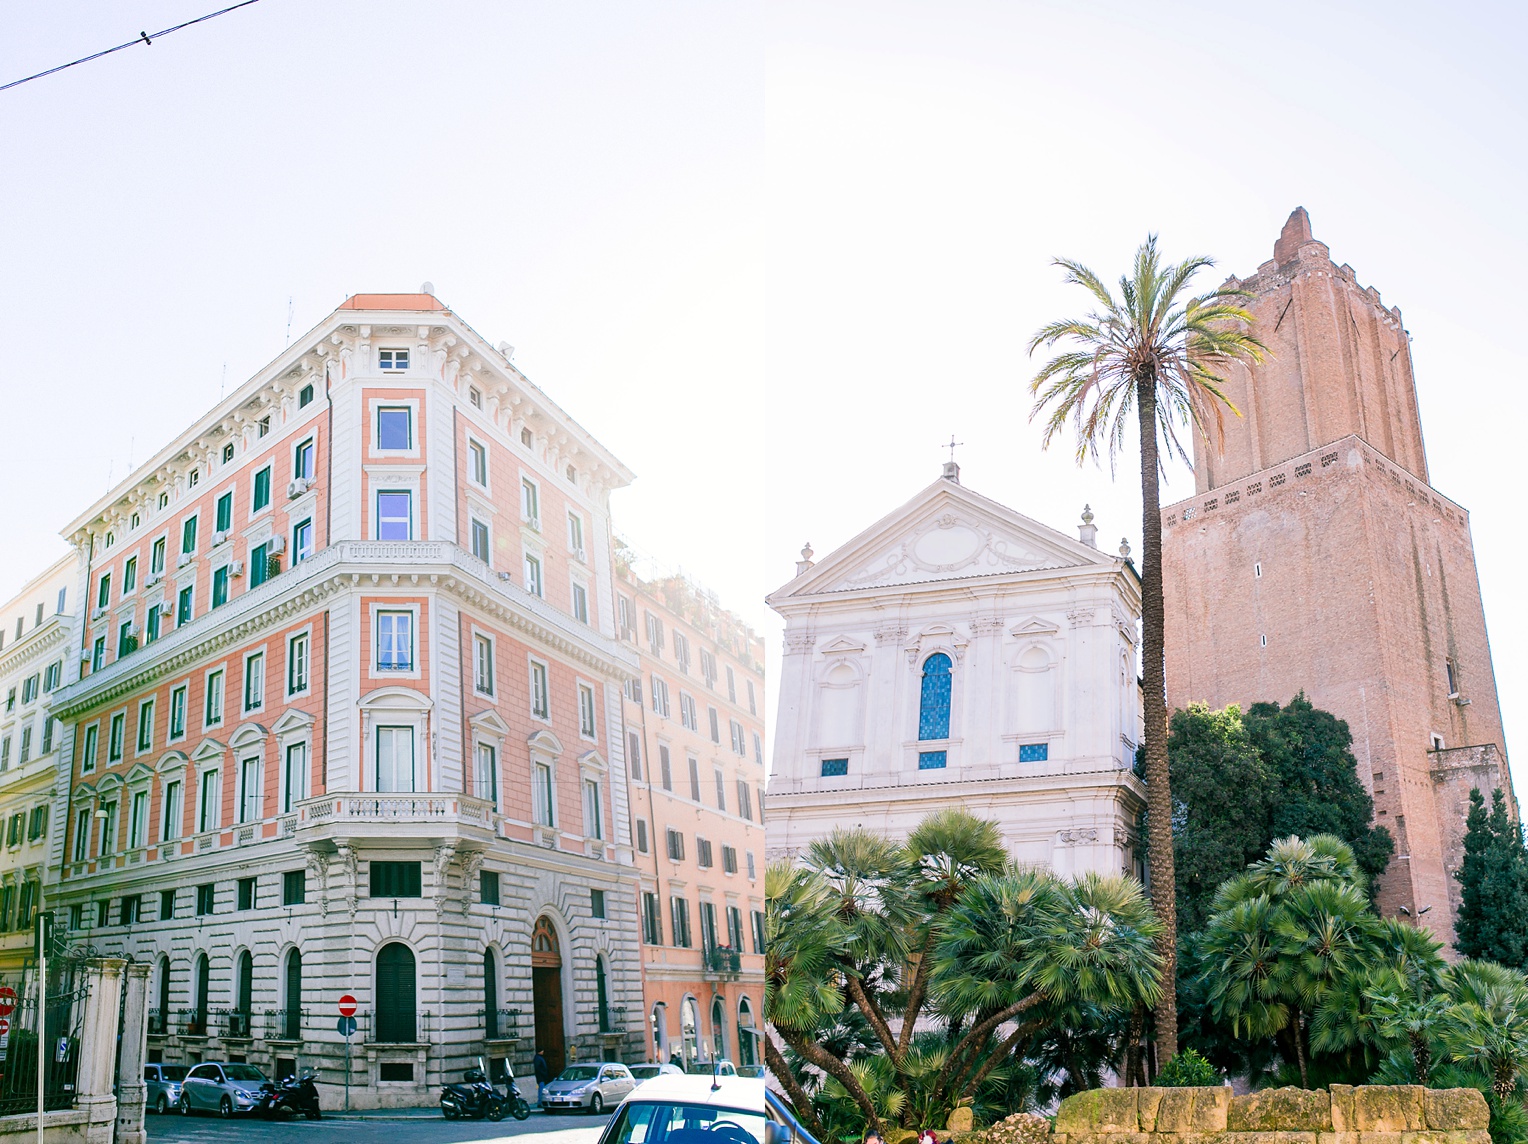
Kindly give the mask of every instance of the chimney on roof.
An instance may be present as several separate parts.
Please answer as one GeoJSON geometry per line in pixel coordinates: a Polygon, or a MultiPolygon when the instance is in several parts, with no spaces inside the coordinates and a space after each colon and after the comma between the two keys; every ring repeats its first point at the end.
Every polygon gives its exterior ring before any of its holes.
{"type": "Polygon", "coordinates": [[[1294,258],[1300,246],[1313,240],[1310,221],[1307,211],[1302,206],[1295,209],[1288,218],[1274,249],[1274,262],[1282,264],[1294,258]]]}
{"type": "Polygon", "coordinates": [[[960,467],[955,461],[951,460],[943,464],[942,478],[957,484],[960,483],[959,477],[960,467]]]}

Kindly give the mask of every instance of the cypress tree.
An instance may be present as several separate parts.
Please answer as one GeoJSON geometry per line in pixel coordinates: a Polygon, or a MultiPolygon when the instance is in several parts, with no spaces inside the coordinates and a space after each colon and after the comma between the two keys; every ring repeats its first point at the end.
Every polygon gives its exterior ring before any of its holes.
{"type": "Polygon", "coordinates": [[[1489,813],[1479,788],[1471,790],[1463,864],[1456,875],[1462,886],[1462,903],[1456,919],[1456,948],[1462,956],[1493,961],[1516,969],[1528,968],[1528,858],[1519,827],[1510,819],[1502,790],[1494,790],[1489,813]]]}

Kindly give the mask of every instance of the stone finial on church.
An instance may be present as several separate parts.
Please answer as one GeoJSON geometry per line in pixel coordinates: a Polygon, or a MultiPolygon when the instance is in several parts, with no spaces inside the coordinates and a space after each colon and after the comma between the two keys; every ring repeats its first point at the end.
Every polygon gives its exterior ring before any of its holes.
{"type": "Polygon", "coordinates": [[[797,563],[797,576],[803,574],[814,566],[814,553],[809,541],[808,541],[801,550],[801,558],[797,563]]]}
{"type": "Polygon", "coordinates": [[[1089,505],[1085,504],[1081,519],[1081,523],[1078,527],[1081,542],[1091,547],[1096,547],[1096,541],[1097,527],[1093,524],[1094,516],[1089,505]]]}
{"type": "Polygon", "coordinates": [[[1129,561],[1131,557],[1131,547],[1127,538],[1122,538],[1118,551],[1121,558],[1129,561]]]}

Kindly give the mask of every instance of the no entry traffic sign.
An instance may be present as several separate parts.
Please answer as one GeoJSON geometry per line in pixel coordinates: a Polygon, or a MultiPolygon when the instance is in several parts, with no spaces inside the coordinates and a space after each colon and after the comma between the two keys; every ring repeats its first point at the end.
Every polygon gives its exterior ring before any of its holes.
{"type": "MultiPolygon", "coordinates": [[[[339,999],[338,1004],[339,1013],[344,1017],[352,1017],[357,1010],[358,1003],[355,997],[349,994],[345,994],[339,999]]],[[[5,1012],[9,1011],[8,1007],[5,1012]]]]}
{"type": "Polygon", "coordinates": [[[13,988],[8,986],[0,986],[0,1017],[9,1017],[14,1010],[16,999],[16,994],[13,988]]]}

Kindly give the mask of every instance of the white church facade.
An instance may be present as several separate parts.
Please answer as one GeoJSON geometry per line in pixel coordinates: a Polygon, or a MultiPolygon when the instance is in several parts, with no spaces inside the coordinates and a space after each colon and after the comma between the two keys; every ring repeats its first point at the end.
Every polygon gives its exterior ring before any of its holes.
{"type": "Polygon", "coordinates": [[[1127,558],[1098,551],[1089,513],[1076,540],[963,487],[953,462],[940,480],[815,564],[805,549],[795,578],[767,598],[786,623],[769,798],[769,856],[795,855],[839,826],[857,826],[902,839],[928,812],[956,805],[998,822],[1010,854],[1021,863],[1047,866],[1059,873],[1142,873],[1137,832],[1145,791],[1132,769],[1142,727],[1136,662],[1141,598],[1138,576],[1127,558]]]}

